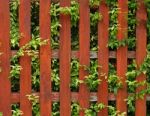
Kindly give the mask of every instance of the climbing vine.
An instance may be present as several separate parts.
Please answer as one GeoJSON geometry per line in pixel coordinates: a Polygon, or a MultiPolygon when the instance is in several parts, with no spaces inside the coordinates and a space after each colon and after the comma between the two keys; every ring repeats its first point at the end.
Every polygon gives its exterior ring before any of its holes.
{"type": "MultiPolygon", "coordinates": [[[[15,55],[11,59],[11,67],[10,76],[12,91],[17,93],[19,90],[19,80],[20,72],[22,68],[19,64],[19,58],[26,54],[31,57],[32,73],[32,91],[37,92],[39,91],[40,83],[39,76],[40,78],[39,61],[38,55],[40,46],[46,45],[48,40],[42,41],[39,36],[39,1],[32,1],[31,6],[31,28],[32,38],[30,42],[19,48],[19,39],[24,35],[19,33],[19,22],[18,15],[19,1],[17,0],[10,3],[11,31],[10,29],[11,40],[10,38],[11,45],[11,49],[17,51],[15,55]]],[[[98,104],[94,102],[92,102],[89,108],[84,110],[86,116],[96,116],[99,111],[107,107],[109,112],[109,116],[124,116],[127,114],[133,116],[135,111],[135,106],[134,104],[136,99],[142,99],[145,95],[150,93],[150,70],[149,72],[150,64],[150,27],[150,0],[145,0],[145,4],[147,9],[148,18],[147,25],[148,40],[147,49],[147,55],[144,60],[141,66],[138,68],[135,60],[129,59],[128,68],[126,75],[127,79],[126,81],[128,88],[128,93],[131,93],[126,100],[128,105],[128,112],[121,112],[117,111],[115,107],[115,103],[111,104],[107,106],[102,103],[98,104]],[[147,81],[137,82],[136,79],[140,74],[145,74],[147,77],[147,81]],[[141,86],[146,86],[148,87],[136,94],[136,88],[141,86]]],[[[116,94],[119,89],[123,87],[121,79],[117,76],[116,67],[116,61],[113,59],[110,60],[109,65],[109,71],[107,76],[105,73],[101,74],[98,73],[98,68],[103,68],[98,65],[98,61],[95,59],[90,59],[90,66],[80,65],[78,59],[72,59],[70,64],[71,68],[71,82],[70,87],[71,91],[78,91],[80,83],[86,83],[90,91],[97,91],[97,87],[101,84],[101,80],[97,76],[104,76],[108,82],[108,86],[109,92],[116,94]],[[79,80],[79,67],[83,67],[89,74],[84,80],[79,80]]],[[[136,0],[132,0],[128,1],[128,19],[127,17],[128,25],[128,36],[121,41],[117,40],[118,23],[117,20],[118,14],[118,10],[117,0],[106,0],[106,3],[109,7],[110,24],[109,25],[109,41],[107,46],[109,49],[114,51],[123,46],[128,46],[128,50],[135,50],[136,44],[136,28],[137,22],[136,18],[137,2],[136,0]]],[[[59,49],[59,30],[61,26],[60,19],[59,20],[60,14],[70,15],[71,19],[71,46],[72,50],[79,50],[79,36],[78,32],[79,24],[79,5],[77,2],[72,0],[70,7],[60,7],[60,3],[51,3],[51,8],[49,12],[51,16],[51,46],[53,50],[59,49]]],[[[97,24],[104,18],[98,10],[98,6],[101,4],[101,0],[90,0],[89,4],[90,8],[90,25],[91,29],[90,36],[90,47],[91,51],[97,51],[98,47],[97,43],[98,39],[97,24]]],[[[58,92],[60,83],[59,72],[59,59],[53,57],[52,62],[52,70],[51,74],[52,80],[52,90],[58,92]]],[[[26,97],[31,101],[33,113],[35,116],[39,116],[39,96],[32,94],[26,97]]],[[[71,106],[71,112],[72,116],[78,116],[81,109],[82,109],[77,102],[73,102],[71,106]]],[[[13,116],[17,116],[22,115],[23,112],[19,110],[19,104],[12,104],[12,112],[13,116]]],[[[59,116],[59,102],[54,102],[52,105],[52,116],[59,116]]],[[[147,107],[150,107],[149,103],[147,107]]]]}

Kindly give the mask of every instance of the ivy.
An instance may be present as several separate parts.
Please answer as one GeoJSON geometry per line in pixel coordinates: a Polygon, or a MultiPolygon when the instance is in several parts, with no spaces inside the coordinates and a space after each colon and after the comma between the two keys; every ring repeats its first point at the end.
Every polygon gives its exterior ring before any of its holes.
{"type": "MultiPolygon", "coordinates": [[[[19,27],[18,14],[19,2],[20,1],[16,0],[10,3],[10,20],[11,24],[10,29],[10,33],[11,49],[18,51],[11,59],[11,66],[10,77],[11,81],[12,91],[15,92],[19,91],[19,80],[20,72],[22,68],[19,64],[19,58],[26,54],[31,57],[32,75],[32,91],[39,91],[40,82],[39,78],[40,78],[39,60],[38,56],[39,52],[39,47],[46,44],[50,40],[41,41],[39,34],[39,1],[32,1],[31,6],[31,25],[32,40],[25,45],[19,48],[19,42],[23,34],[19,34],[19,27]]],[[[134,60],[131,64],[129,60],[128,70],[126,74],[127,78],[126,82],[128,87],[128,93],[131,93],[126,100],[128,107],[128,112],[124,112],[122,113],[116,110],[116,108],[110,105],[106,106],[102,103],[98,104],[92,103],[88,109],[84,109],[86,116],[93,116],[97,114],[101,110],[107,107],[109,111],[109,116],[122,116],[135,112],[135,108],[134,104],[136,99],[143,99],[145,95],[150,93],[150,73],[149,69],[150,59],[150,43],[149,45],[150,37],[150,0],[144,0],[147,10],[148,21],[147,22],[147,32],[148,36],[147,53],[143,63],[137,69],[137,65],[134,60]],[[143,81],[139,82],[135,79],[141,74],[145,74],[147,77],[147,81],[143,81]],[[143,86],[147,86],[147,88],[138,92],[134,91],[139,87],[143,86]]],[[[78,91],[80,83],[84,83],[88,86],[90,91],[97,91],[97,88],[101,81],[98,77],[100,76],[104,76],[108,82],[108,86],[109,92],[117,94],[117,91],[122,88],[122,84],[121,77],[118,77],[116,71],[115,60],[110,60],[109,67],[109,73],[107,77],[105,73],[101,74],[98,73],[98,69],[103,67],[99,66],[97,60],[94,59],[90,61],[90,66],[83,66],[89,75],[84,78],[84,80],[79,80],[79,68],[82,67],[77,59],[72,59],[70,64],[71,68],[71,81],[70,87],[71,91],[78,91]]],[[[132,0],[128,1],[128,29],[128,33],[125,38],[121,41],[117,40],[118,26],[117,18],[118,16],[118,7],[117,0],[106,0],[106,3],[109,7],[110,24],[109,29],[109,42],[107,46],[111,50],[115,50],[123,46],[128,46],[128,50],[135,50],[136,32],[136,28],[137,22],[136,18],[137,2],[136,0],[132,0]]],[[[55,3],[51,3],[51,7],[49,12],[51,16],[51,49],[59,49],[59,38],[60,36],[59,31],[61,26],[60,21],[60,15],[69,15],[71,20],[71,38],[72,50],[79,50],[79,37],[78,32],[79,26],[79,3],[72,0],[70,7],[61,7],[59,2],[55,3]]],[[[90,34],[91,38],[91,42],[90,47],[92,51],[97,51],[98,47],[97,43],[98,41],[98,37],[97,26],[103,17],[99,11],[98,13],[97,7],[101,4],[101,0],[90,0],[90,22],[91,32],[90,34]]],[[[51,73],[52,83],[52,91],[59,91],[60,82],[59,73],[59,59],[54,58],[52,61],[52,69],[51,73]]],[[[32,103],[33,113],[35,116],[39,116],[39,105],[38,96],[32,94],[27,96],[32,103]]],[[[78,116],[81,108],[77,102],[73,102],[71,106],[71,116],[78,116]]],[[[60,116],[59,107],[59,102],[54,102],[52,105],[52,116],[60,116]]],[[[12,107],[14,116],[20,116],[23,112],[19,110],[19,105],[13,105],[12,107]]]]}
{"type": "Polygon", "coordinates": [[[19,45],[19,26],[18,21],[19,23],[18,18],[18,10],[19,2],[20,1],[16,0],[10,4],[10,19],[11,27],[10,25],[11,30],[10,28],[10,36],[11,34],[10,38],[12,39],[10,39],[11,47],[14,48],[18,47],[19,45]]]}
{"type": "Polygon", "coordinates": [[[85,116],[96,116],[97,113],[101,110],[105,108],[105,105],[102,103],[96,104],[98,103],[90,105],[90,108],[86,109],[85,112],[85,116]]]}
{"type": "Polygon", "coordinates": [[[99,112],[105,108],[108,108],[109,116],[125,116],[126,114],[126,112],[121,112],[116,110],[116,108],[110,105],[108,105],[108,106],[102,103],[98,103],[94,104],[92,103],[88,109],[85,109],[85,116],[96,116],[98,112],[99,112]]]}
{"type": "Polygon", "coordinates": [[[99,12],[94,12],[96,13],[90,13],[90,16],[91,26],[95,27],[98,23],[100,20],[101,22],[102,16],[99,12]]]}
{"type": "Polygon", "coordinates": [[[101,0],[90,0],[90,7],[95,7],[100,5],[101,0]]]}
{"type": "Polygon", "coordinates": [[[115,107],[111,106],[107,106],[109,111],[110,116],[125,116],[126,114],[126,112],[123,112],[117,111],[115,107]]]}
{"type": "Polygon", "coordinates": [[[83,82],[86,83],[90,90],[93,91],[97,88],[101,81],[98,77],[99,75],[103,75],[104,74],[99,74],[98,72],[98,68],[102,67],[98,65],[97,61],[91,61],[91,63],[90,67],[84,66],[85,65],[82,66],[81,64],[81,67],[84,67],[85,71],[89,72],[88,73],[88,76],[85,76],[85,80],[84,78],[83,82]]]}
{"type": "Polygon", "coordinates": [[[74,102],[73,102],[71,106],[71,115],[74,116],[78,116],[79,115],[80,107],[78,103],[74,102]]]}
{"type": "Polygon", "coordinates": [[[38,96],[34,94],[29,94],[31,95],[26,95],[29,100],[32,104],[33,115],[38,116],[40,116],[40,112],[38,111],[40,111],[39,102],[39,96],[38,96]]]}
{"type": "Polygon", "coordinates": [[[13,104],[12,107],[12,116],[18,116],[23,115],[23,112],[19,109],[19,105],[17,104],[13,104]]]}

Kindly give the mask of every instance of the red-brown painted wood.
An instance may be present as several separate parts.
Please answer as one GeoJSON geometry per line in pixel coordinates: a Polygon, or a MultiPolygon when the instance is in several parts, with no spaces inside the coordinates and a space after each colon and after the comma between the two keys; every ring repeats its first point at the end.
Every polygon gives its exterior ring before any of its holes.
{"type": "MultiPolygon", "coordinates": [[[[20,65],[22,68],[22,69],[20,73],[20,109],[23,113],[23,116],[31,116],[32,114],[32,106],[29,100],[28,99],[27,95],[31,94],[31,58],[27,55],[20,57],[20,65]]],[[[30,41],[31,37],[30,26],[31,28],[30,13],[30,0],[20,0],[19,13],[19,28],[21,37],[20,40],[20,47],[24,46],[26,44],[30,41]]]]}
{"type": "MultiPolygon", "coordinates": [[[[107,5],[104,0],[100,3],[99,9],[99,13],[100,12],[102,16],[102,20],[99,22],[98,27],[98,65],[102,67],[98,68],[99,75],[99,79],[101,79],[101,83],[98,87],[98,103],[104,103],[107,107],[108,103],[108,85],[106,77],[108,76],[108,71],[109,55],[109,51],[107,46],[108,42],[109,32],[108,27],[109,29],[109,10],[107,5]],[[100,76],[104,74],[105,74],[105,76],[100,76]]],[[[102,110],[98,113],[98,116],[108,116],[108,109],[106,108],[102,110]]]]}
{"type": "Polygon", "coordinates": [[[9,78],[10,64],[10,39],[9,35],[10,29],[10,24],[9,7],[9,0],[0,0],[0,55],[0,66],[1,70],[0,75],[0,112],[4,113],[3,114],[3,116],[11,116],[11,90],[9,78]]]}
{"type": "MultiPolygon", "coordinates": [[[[121,89],[118,90],[116,103],[117,109],[118,110],[121,112],[127,112],[127,105],[125,100],[127,97],[127,85],[125,81],[126,81],[126,77],[125,75],[127,71],[127,47],[121,47],[117,49],[117,74],[122,82],[123,85],[121,89]]],[[[118,9],[119,7],[118,16],[118,34],[117,36],[118,40],[122,40],[127,38],[127,27],[128,23],[127,25],[128,8],[128,0],[118,0],[118,9]]]]}
{"type": "MultiPolygon", "coordinates": [[[[60,17],[60,25],[61,23],[60,32],[60,50],[59,54],[60,62],[60,116],[70,116],[71,114],[71,101],[70,84],[70,67],[71,51],[71,30],[70,17],[69,15],[61,14],[60,17]]],[[[69,7],[70,5],[70,0],[60,0],[60,6],[63,7],[69,7]]]]}
{"type": "MultiPolygon", "coordinates": [[[[81,66],[80,65],[79,72],[79,78],[80,80],[84,80],[86,78],[84,77],[88,75],[88,72],[83,68],[85,67],[81,65],[86,65],[87,67],[90,66],[90,51],[89,53],[90,49],[90,22],[89,11],[90,13],[89,5],[89,1],[87,0],[79,0],[80,8],[79,7],[80,11],[79,9],[80,14],[79,29],[79,62],[81,66]]],[[[80,83],[79,90],[79,103],[81,108],[88,108],[89,106],[89,90],[86,84],[82,83],[81,85],[80,83]]],[[[84,116],[84,110],[81,110],[80,112],[80,116],[84,116]]]]}
{"type": "Polygon", "coordinates": [[[51,56],[50,39],[51,35],[50,34],[50,0],[40,0],[40,36],[41,40],[49,40],[47,44],[40,47],[40,115],[43,116],[50,116],[51,114],[51,82],[51,56]],[[50,95],[50,100],[49,98],[50,95]]]}
{"type": "MultiPolygon", "coordinates": [[[[137,40],[136,41],[136,61],[138,68],[139,68],[142,63],[143,63],[144,59],[146,56],[146,52],[147,38],[147,34],[146,23],[147,17],[146,8],[144,4],[144,1],[142,0],[138,0],[138,6],[136,16],[137,20],[136,35],[137,40]]],[[[146,94],[144,98],[145,99],[140,99],[140,98],[136,100],[136,110],[135,115],[138,116],[146,116],[146,94]]],[[[146,76],[143,74],[142,74],[137,77],[137,81],[140,82],[146,80],[146,76]]],[[[142,90],[146,89],[146,84],[145,86],[141,86],[136,89],[136,91],[137,93],[141,91],[142,90]]]]}

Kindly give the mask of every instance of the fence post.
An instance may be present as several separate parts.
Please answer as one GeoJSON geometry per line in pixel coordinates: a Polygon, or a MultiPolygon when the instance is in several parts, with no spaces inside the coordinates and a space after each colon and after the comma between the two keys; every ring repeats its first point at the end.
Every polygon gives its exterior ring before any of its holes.
{"type": "Polygon", "coordinates": [[[43,40],[48,40],[47,44],[40,47],[40,115],[43,116],[50,116],[51,114],[51,82],[51,57],[50,36],[51,38],[50,29],[50,0],[40,0],[40,39],[43,40]]]}
{"type": "MultiPolygon", "coordinates": [[[[139,70],[140,65],[143,63],[145,56],[146,58],[146,54],[147,38],[147,34],[146,23],[147,17],[146,8],[144,4],[144,1],[142,0],[138,0],[138,6],[136,16],[137,20],[136,35],[137,40],[136,41],[136,59],[137,67],[139,70]]],[[[138,116],[146,116],[146,96],[145,94],[144,99],[142,99],[138,98],[136,101],[135,105],[136,109],[135,115],[138,116]]],[[[136,78],[137,80],[137,82],[142,82],[146,80],[146,75],[142,74],[140,75],[136,78]]],[[[141,86],[136,89],[136,92],[137,94],[141,91],[146,89],[146,85],[142,86],[141,86]]]]}
{"type": "MultiPolygon", "coordinates": [[[[71,99],[70,82],[70,71],[71,51],[71,28],[70,15],[68,14],[60,14],[60,25],[61,23],[60,32],[60,53],[59,51],[60,59],[60,116],[71,116],[71,99]]],[[[70,0],[60,0],[60,6],[65,8],[70,6],[70,0]]]]}
{"type": "MultiPolygon", "coordinates": [[[[119,47],[117,50],[117,75],[122,83],[123,84],[122,88],[119,89],[117,93],[116,102],[117,110],[119,110],[121,112],[127,112],[127,105],[125,100],[127,97],[127,90],[126,77],[125,75],[127,71],[127,46],[123,47],[119,47]]],[[[128,0],[118,0],[118,9],[119,7],[118,12],[118,32],[117,37],[119,41],[120,39],[120,41],[124,39],[127,39],[127,32],[128,22],[127,24],[128,18],[127,20],[128,14],[128,0]]]]}
{"type": "Polygon", "coordinates": [[[11,93],[11,89],[9,77],[10,69],[10,35],[9,37],[10,29],[10,20],[9,4],[9,0],[0,0],[0,113],[1,111],[4,116],[11,116],[11,101],[10,97],[11,93]]]}
{"type": "MultiPolygon", "coordinates": [[[[28,99],[27,95],[31,94],[31,60],[30,55],[29,57],[26,53],[25,55],[20,57],[20,65],[22,68],[22,70],[20,72],[20,109],[23,113],[23,116],[31,116],[32,114],[32,107],[30,101],[28,99]]],[[[31,39],[31,32],[30,28],[31,24],[30,19],[31,21],[30,16],[30,0],[20,0],[19,11],[19,22],[20,38],[20,47],[21,47],[28,43],[31,39]]]]}
{"type": "MultiPolygon", "coordinates": [[[[102,20],[99,22],[98,27],[98,64],[100,67],[98,68],[99,78],[100,80],[101,78],[101,82],[99,86],[98,87],[98,103],[102,103],[106,105],[107,106],[108,104],[108,85],[106,76],[107,78],[108,76],[108,72],[109,56],[109,50],[107,46],[108,42],[109,34],[109,9],[106,3],[105,4],[105,0],[101,1],[99,8],[99,12],[102,16],[102,20]]],[[[98,116],[108,116],[108,111],[107,107],[105,109],[101,110],[98,114],[98,116]]]]}
{"type": "MultiPolygon", "coordinates": [[[[80,10],[79,9],[80,14],[79,29],[79,62],[81,66],[80,65],[79,72],[79,78],[80,80],[84,80],[86,75],[87,76],[88,76],[88,72],[85,70],[83,65],[87,66],[88,68],[90,65],[90,15],[89,0],[79,0],[80,10]]],[[[81,83],[83,84],[80,84],[79,89],[79,103],[81,108],[88,108],[89,106],[89,90],[86,84],[85,83],[81,83]]],[[[81,110],[80,112],[80,116],[84,116],[84,110],[81,110]]]]}

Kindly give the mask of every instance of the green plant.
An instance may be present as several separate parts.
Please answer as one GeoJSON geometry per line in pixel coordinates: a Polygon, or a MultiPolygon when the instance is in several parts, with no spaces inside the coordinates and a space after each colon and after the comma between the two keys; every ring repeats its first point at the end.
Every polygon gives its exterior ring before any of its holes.
{"type": "Polygon", "coordinates": [[[33,115],[37,116],[41,116],[40,115],[39,109],[40,111],[39,102],[39,96],[38,96],[34,94],[29,94],[31,95],[26,95],[28,98],[30,102],[31,100],[32,105],[33,115]]]}
{"type": "Polygon", "coordinates": [[[98,75],[102,75],[103,74],[98,74],[98,68],[102,67],[98,65],[97,61],[93,61],[95,60],[91,61],[91,65],[89,67],[84,65],[80,65],[80,67],[84,67],[84,71],[85,69],[88,73],[87,77],[86,75],[85,78],[85,79],[79,82],[83,83],[86,83],[89,88],[91,91],[95,91],[100,83],[101,80],[98,78],[98,75]]]}
{"type": "MultiPolygon", "coordinates": [[[[41,39],[39,38],[35,38],[37,39],[32,39],[30,42],[19,48],[19,49],[16,53],[11,59],[11,68],[10,75],[9,77],[11,81],[12,79],[12,90],[14,91],[18,91],[19,85],[19,80],[20,72],[22,69],[22,68],[19,63],[19,59],[20,57],[25,55],[26,53],[27,55],[32,57],[32,64],[35,64],[36,61],[34,60],[37,59],[38,55],[38,51],[36,50],[38,50],[40,46],[47,44],[47,40],[41,41],[41,39]]],[[[33,79],[38,79],[36,78],[39,73],[38,67],[35,67],[37,65],[34,65],[35,68],[34,68],[35,70],[33,71],[32,80],[33,83],[37,83],[37,81],[33,79]]],[[[33,65],[31,66],[33,67],[33,65]]]]}
{"type": "Polygon", "coordinates": [[[109,115],[112,116],[125,116],[126,114],[126,112],[123,112],[117,111],[115,107],[111,106],[107,106],[109,111],[109,115]]]}
{"type": "Polygon", "coordinates": [[[72,60],[71,63],[71,86],[70,86],[72,91],[77,91],[79,87],[80,82],[81,83],[78,77],[79,77],[79,61],[77,60],[72,60]]]}
{"type": "Polygon", "coordinates": [[[23,115],[23,112],[21,110],[15,109],[17,110],[12,110],[12,114],[13,112],[12,116],[19,116],[23,115]]]}
{"type": "Polygon", "coordinates": [[[98,112],[106,107],[103,103],[98,103],[100,104],[92,104],[91,103],[90,108],[86,109],[85,112],[85,116],[96,116],[96,115],[98,112]]]}
{"type": "MultiPolygon", "coordinates": [[[[22,68],[19,64],[20,57],[26,54],[31,57],[31,63],[32,69],[31,73],[32,77],[32,91],[39,92],[40,84],[40,73],[39,56],[38,58],[39,51],[39,47],[46,44],[50,40],[41,41],[39,33],[39,1],[31,1],[31,36],[32,40],[25,45],[19,48],[19,40],[24,35],[19,33],[19,21],[18,14],[19,2],[20,1],[16,0],[10,3],[10,20],[11,24],[10,33],[11,50],[17,50],[17,52],[11,59],[11,66],[10,77],[12,89],[13,93],[19,91],[19,80],[20,72],[22,68]]],[[[135,61],[131,62],[129,58],[128,70],[126,74],[127,79],[126,83],[128,87],[128,93],[131,93],[126,100],[128,107],[128,112],[122,112],[117,111],[115,107],[110,105],[106,106],[103,104],[98,104],[92,103],[88,109],[85,109],[85,114],[88,116],[93,116],[102,109],[107,107],[109,111],[109,116],[124,116],[125,114],[133,116],[135,111],[135,105],[134,107],[135,100],[139,99],[143,99],[145,95],[150,93],[150,73],[149,69],[150,59],[150,19],[150,0],[144,0],[146,5],[148,21],[147,19],[147,37],[148,41],[147,48],[147,55],[142,64],[138,69],[135,61]],[[138,82],[136,79],[140,74],[145,74],[147,77],[147,81],[138,82]],[[139,87],[147,85],[147,88],[138,92],[134,91],[139,87]]],[[[99,74],[97,69],[102,67],[98,66],[98,63],[96,59],[90,60],[90,66],[83,66],[89,74],[84,80],[79,80],[79,72],[80,64],[78,60],[73,58],[70,63],[71,68],[70,75],[71,81],[70,87],[71,91],[78,91],[80,83],[84,83],[88,86],[90,91],[97,91],[97,86],[102,82],[97,76],[101,75],[105,76],[108,81],[108,86],[109,92],[117,94],[117,91],[122,87],[122,83],[121,78],[117,76],[116,68],[115,64],[116,64],[115,60],[110,59],[109,64],[109,73],[107,77],[105,74],[99,74]]],[[[128,1],[128,19],[127,17],[128,25],[128,31],[125,36],[126,36],[123,40],[119,41],[117,39],[118,27],[118,23],[117,19],[118,15],[118,7],[117,0],[106,0],[106,3],[109,7],[109,14],[110,18],[109,27],[109,39],[108,48],[114,51],[120,47],[124,46],[128,46],[128,50],[132,50],[135,51],[136,31],[137,20],[136,19],[136,12],[138,4],[137,1],[133,0],[128,1]]],[[[72,50],[79,50],[79,36],[78,32],[79,28],[79,3],[73,0],[71,0],[71,7],[61,7],[59,2],[55,3],[51,3],[50,16],[51,14],[51,48],[55,50],[55,49],[59,49],[59,31],[61,26],[60,21],[60,14],[65,15],[70,15],[71,21],[71,46],[72,50]]],[[[101,0],[90,0],[89,4],[90,8],[90,50],[94,51],[98,50],[98,30],[97,26],[103,17],[97,8],[101,4],[101,0]]],[[[52,91],[59,91],[60,80],[59,75],[59,59],[55,58],[52,61],[52,69],[51,73],[52,83],[52,91]]],[[[32,103],[33,113],[35,116],[39,116],[39,109],[38,96],[30,94],[28,97],[32,103]]],[[[73,102],[71,106],[71,116],[78,116],[81,109],[78,103],[73,102]]],[[[59,102],[52,102],[52,116],[60,116],[59,107],[59,102]]],[[[18,116],[23,113],[19,110],[19,105],[13,105],[12,107],[14,116],[18,116]]],[[[115,103],[112,104],[115,105],[115,103]]]]}
{"type": "Polygon", "coordinates": [[[12,107],[12,116],[19,116],[23,115],[23,113],[19,108],[19,104],[13,104],[12,107]]]}
{"type": "Polygon", "coordinates": [[[79,114],[80,109],[81,109],[78,103],[74,102],[73,102],[71,106],[71,115],[74,116],[78,116],[79,114]]]}
{"type": "Polygon", "coordinates": [[[52,116],[60,116],[59,107],[59,102],[54,102],[52,105],[52,116]]]}
{"type": "Polygon", "coordinates": [[[100,5],[101,0],[90,0],[90,5],[91,7],[95,7],[100,5]]]}
{"type": "Polygon", "coordinates": [[[93,12],[95,13],[90,13],[90,18],[91,24],[90,22],[91,26],[96,27],[96,25],[97,25],[100,20],[101,22],[102,16],[99,12],[93,12]]]}

